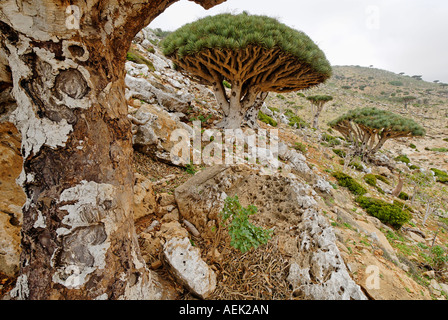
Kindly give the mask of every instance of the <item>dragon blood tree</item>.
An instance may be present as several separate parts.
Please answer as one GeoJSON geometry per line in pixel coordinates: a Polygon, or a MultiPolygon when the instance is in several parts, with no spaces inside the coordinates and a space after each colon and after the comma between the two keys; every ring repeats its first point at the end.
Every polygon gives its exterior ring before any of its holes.
{"type": "Polygon", "coordinates": [[[318,130],[318,120],[319,116],[322,111],[325,104],[330,101],[333,100],[333,97],[328,95],[316,95],[314,96],[309,96],[308,95],[307,100],[311,102],[312,106],[313,122],[313,127],[318,130]]]}
{"type": "Polygon", "coordinates": [[[245,12],[239,15],[223,14],[207,17],[185,25],[172,33],[162,43],[163,53],[172,60],[178,70],[202,84],[213,86],[215,96],[223,114],[223,118],[216,127],[233,129],[240,128],[244,121],[255,117],[245,115],[250,110],[251,115],[258,115],[258,110],[261,106],[260,99],[266,98],[266,92],[290,92],[313,87],[323,82],[331,76],[331,67],[324,54],[312,40],[302,32],[292,29],[272,18],[264,16],[250,15],[245,12]],[[224,80],[231,84],[230,90],[226,90],[223,84],[224,80]]]}
{"type": "Polygon", "coordinates": [[[363,108],[358,108],[350,111],[329,123],[329,126],[338,131],[343,135],[346,140],[353,143],[357,154],[363,156],[370,156],[376,153],[384,144],[387,140],[401,137],[422,136],[425,134],[424,128],[411,119],[403,117],[389,111],[382,110],[372,107],[367,107],[363,108]]]}

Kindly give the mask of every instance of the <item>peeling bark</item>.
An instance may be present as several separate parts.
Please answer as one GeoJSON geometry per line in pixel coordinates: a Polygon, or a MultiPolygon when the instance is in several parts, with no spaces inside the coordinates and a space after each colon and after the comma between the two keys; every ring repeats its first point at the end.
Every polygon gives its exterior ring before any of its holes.
{"type": "MultiPolygon", "coordinates": [[[[18,1],[9,0],[0,2],[0,70],[10,71],[0,81],[13,85],[12,93],[17,102],[17,107],[10,117],[22,134],[23,171],[19,180],[27,196],[23,211],[21,270],[16,287],[10,294],[14,299],[153,299],[162,297],[155,278],[146,267],[140,254],[133,223],[132,203],[133,199],[132,145],[131,124],[127,116],[127,104],[125,100],[124,67],[126,53],[135,34],[176,0],[146,1],[131,4],[125,0],[95,1],[73,1],[71,8],[59,1],[18,1]]],[[[224,0],[196,0],[207,8],[224,0]]]]}

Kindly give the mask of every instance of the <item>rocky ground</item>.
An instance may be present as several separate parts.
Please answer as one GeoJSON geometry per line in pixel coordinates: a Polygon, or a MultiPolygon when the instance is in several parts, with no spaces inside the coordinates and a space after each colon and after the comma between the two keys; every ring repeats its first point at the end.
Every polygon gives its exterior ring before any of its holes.
{"type": "MultiPolygon", "coordinates": [[[[332,171],[344,170],[366,188],[370,195],[389,201],[395,200],[391,193],[398,181],[398,171],[411,172],[410,166],[415,165],[425,169],[436,168],[447,171],[448,167],[446,152],[440,151],[447,146],[447,124],[448,96],[439,85],[372,68],[350,67],[335,67],[333,77],[326,84],[302,94],[329,94],[335,98],[325,108],[320,118],[320,130],[291,127],[288,109],[310,124],[310,105],[300,93],[269,94],[262,111],[276,120],[279,137],[279,168],[271,172],[272,160],[266,157],[253,164],[207,166],[203,164],[198,165],[176,166],[171,162],[170,151],[175,143],[169,139],[176,128],[192,133],[192,121],[199,120],[203,129],[211,128],[221,117],[210,88],[199,85],[175,71],[157,46],[159,39],[147,28],[137,35],[128,56],[126,81],[130,118],[133,122],[135,180],[135,221],[141,252],[149,269],[158,274],[160,281],[174,299],[345,299],[412,300],[447,299],[448,277],[446,264],[435,266],[430,247],[436,245],[448,250],[448,217],[444,211],[435,212],[423,226],[425,204],[418,200],[412,203],[413,219],[397,231],[368,214],[357,205],[352,194],[332,177],[332,171]],[[387,159],[388,167],[365,163],[345,169],[332,148],[348,148],[339,138],[337,146],[331,144],[322,133],[338,136],[325,124],[347,110],[364,105],[378,106],[414,118],[427,129],[427,136],[419,139],[401,139],[388,142],[381,153],[387,159]],[[220,214],[225,198],[237,194],[242,206],[255,205],[259,212],[250,218],[255,225],[274,230],[272,238],[267,244],[243,254],[231,246],[228,233],[220,223],[220,214]],[[367,172],[384,176],[390,184],[378,182],[380,190],[365,183],[363,177],[367,172]],[[402,95],[415,95],[418,99],[406,109],[393,98],[402,95]],[[395,161],[395,156],[407,154],[411,162],[406,164],[395,161]]],[[[0,298],[13,287],[18,267],[21,211],[25,196],[15,183],[21,169],[20,138],[15,129],[7,120],[8,112],[1,111],[0,193],[0,298]]],[[[403,191],[413,194],[413,185],[406,180],[403,191]]],[[[272,129],[271,125],[258,121],[261,128],[272,129]]],[[[443,184],[437,183],[434,188],[442,188],[443,184]]]]}

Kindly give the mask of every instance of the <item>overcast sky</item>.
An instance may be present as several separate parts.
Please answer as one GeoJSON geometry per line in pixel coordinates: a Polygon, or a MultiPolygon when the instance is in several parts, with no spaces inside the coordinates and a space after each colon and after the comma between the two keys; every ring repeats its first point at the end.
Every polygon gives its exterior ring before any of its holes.
{"type": "Polygon", "coordinates": [[[311,1],[301,0],[229,0],[209,10],[205,10],[195,3],[185,0],[181,0],[170,7],[150,24],[150,28],[160,28],[164,30],[174,30],[183,25],[208,15],[213,15],[225,12],[238,13],[246,11],[252,14],[261,14],[273,17],[289,26],[306,33],[324,52],[332,65],[351,65],[370,66],[398,73],[403,71],[408,75],[422,75],[424,80],[429,81],[439,80],[448,84],[448,0],[442,0],[315,0],[311,1]]]}

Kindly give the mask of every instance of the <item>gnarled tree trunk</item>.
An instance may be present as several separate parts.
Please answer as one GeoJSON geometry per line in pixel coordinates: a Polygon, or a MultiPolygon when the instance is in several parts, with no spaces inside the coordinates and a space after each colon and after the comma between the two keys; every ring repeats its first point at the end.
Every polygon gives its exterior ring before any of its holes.
{"type": "MultiPolygon", "coordinates": [[[[135,34],[176,0],[134,2],[121,0],[99,1],[72,1],[70,6],[63,2],[54,0],[22,1],[9,0],[0,2],[0,23],[1,39],[0,69],[11,73],[0,78],[3,84],[12,83],[14,96],[18,106],[11,118],[22,134],[23,169],[20,180],[27,197],[23,212],[21,269],[16,288],[11,291],[11,297],[21,299],[153,299],[163,297],[154,276],[149,272],[140,256],[133,223],[133,184],[131,127],[127,115],[127,104],[124,97],[124,66],[126,53],[135,34]]],[[[195,0],[207,8],[225,0],[195,0]]]]}

